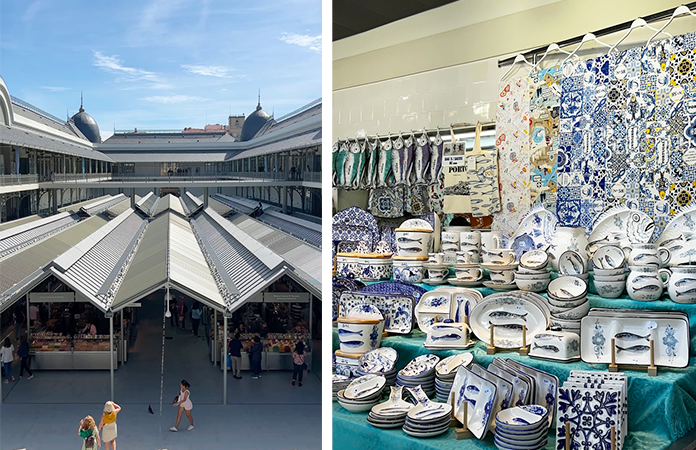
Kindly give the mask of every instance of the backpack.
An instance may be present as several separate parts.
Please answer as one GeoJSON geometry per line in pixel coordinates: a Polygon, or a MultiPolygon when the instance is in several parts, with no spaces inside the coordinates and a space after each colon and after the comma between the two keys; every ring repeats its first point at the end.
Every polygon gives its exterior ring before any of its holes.
{"type": "Polygon", "coordinates": [[[91,435],[85,438],[85,446],[84,444],[85,449],[91,449],[96,448],[96,440],[94,434],[91,435]]]}

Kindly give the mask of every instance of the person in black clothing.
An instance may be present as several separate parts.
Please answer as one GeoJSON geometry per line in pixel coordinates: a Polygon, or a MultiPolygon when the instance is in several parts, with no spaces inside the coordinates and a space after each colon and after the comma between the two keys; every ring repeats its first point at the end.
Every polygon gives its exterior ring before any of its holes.
{"type": "Polygon", "coordinates": [[[260,342],[260,338],[258,335],[253,337],[254,343],[250,350],[250,354],[251,364],[254,374],[252,377],[253,379],[257,379],[261,377],[261,367],[263,346],[260,342]]]}
{"type": "Polygon", "coordinates": [[[21,359],[20,376],[20,380],[23,376],[25,369],[29,375],[28,379],[30,380],[34,377],[32,372],[30,368],[30,361],[29,346],[26,335],[22,335],[20,338],[20,345],[18,349],[17,354],[21,359]]]}
{"type": "Polygon", "coordinates": [[[235,379],[241,379],[241,357],[242,343],[240,339],[240,335],[237,331],[232,339],[229,344],[229,353],[231,362],[231,366],[232,374],[235,379]]]}
{"type": "Polygon", "coordinates": [[[169,302],[169,310],[171,314],[170,320],[170,324],[173,328],[175,325],[178,329],[179,325],[179,317],[177,311],[177,305],[176,301],[173,297],[169,302]]]}
{"type": "Polygon", "coordinates": [[[22,333],[22,330],[26,323],[26,319],[24,311],[24,306],[22,301],[20,300],[17,304],[13,312],[14,322],[15,339],[18,341],[22,333]]]}

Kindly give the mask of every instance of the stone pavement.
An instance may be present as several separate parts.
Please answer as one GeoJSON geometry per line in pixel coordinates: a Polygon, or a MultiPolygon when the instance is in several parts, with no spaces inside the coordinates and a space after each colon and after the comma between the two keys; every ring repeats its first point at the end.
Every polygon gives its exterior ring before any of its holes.
{"type": "MultiPolygon", "coordinates": [[[[162,322],[143,302],[137,340],[130,350],[128,362],[115,372],[115,401],[124,408],[118,417],[117,449],[159,450],[218,449],[321,449],[321,385],[318,362],[301,387],[290,385],[291,371],[266,371],[259,380],[252,379],[249,372],[242,372],[243,380],[237,380],[228,375],[228,406],[222,406],[222,371],[211,363],[205,338],[194,338],[189,331],[174,330],[167,325],[167,336],[174,339],[166,340],[162,413],[160,417],[160,393],[162,322]],[[178,433],[168,431],[176,419],[176,409],[170,405],[182,377],[190,381],[195,429],[187,432],[188,421],[184,414],[178,433]],[[148,404],[152,406],[155,415],[147,413],[148,404]]],[[[98,421],[103,404],[109,397],[109,371],[37,371],[35,378],[2,385],[3,403],[0,407],[0,450],[80,449],[81,441],[77,434],[78,421],[88,413],[98,421]]],[[[315,348],[314,356],[320,355],[319,349],[315,348]]]]}

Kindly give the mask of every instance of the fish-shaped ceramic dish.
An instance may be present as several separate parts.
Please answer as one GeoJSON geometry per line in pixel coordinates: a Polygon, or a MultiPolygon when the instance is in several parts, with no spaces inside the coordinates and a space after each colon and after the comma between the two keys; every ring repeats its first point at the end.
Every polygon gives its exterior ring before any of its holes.
{"type": "Polygon", "coordinates": [[[631,243],[649,243],[652,239],[655,227],[653,219],[645,213],[641,211],[631,209],[625,206],[617,206],[606,211],[598,217],[593,226],[588,240],[589,250],[595,250],[591,247],[599,243],[614,243],[617,241],[627,241],[631,243]]]}
{"type": "Polygon", "coordinates": [[[474,307],[469,318],[470,327],[477,338],[490,346],[490,330],[491,324],[495,325],[494,333],[495,347],[500,348],[518,348],[522,346],[522,327],[527,326],[527,337],[542,332],[548,327],[549,319],[543,310],[536,303],[514,292],[486,297],[474,307]]]}

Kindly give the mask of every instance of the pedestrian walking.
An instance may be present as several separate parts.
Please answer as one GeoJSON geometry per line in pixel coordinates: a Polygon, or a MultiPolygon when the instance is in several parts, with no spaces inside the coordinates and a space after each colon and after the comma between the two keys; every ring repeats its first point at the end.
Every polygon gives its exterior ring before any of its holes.
{"type": "Polygon", "coordinates": [[[34,378],[33,373],[30,368],[30,359],[29,346],[26,335],[22,335],[20,339],[20,344],[18,349],[17,354],[21,360],[20,373],[19,378],[22,379],[25,369],[29,375],[28,379],[30,380],[34,378]]]}
{"type": "Polygon", "coordinates": [[[173,404],[174,407],[178,407],[177,417],[175,425],[169,429],[174,432],[177,432],[181,419],[183,413],[185,412],[190,424],[187,430],[189,431],[194,429],[194,423],[191,411],[193,407],[190,397],[190,384],[186,380],[182,380],[180,384],[180,392],[178,396],[178,400],[173,404]]]}
{"type": "Polygon", "coordinates": [[[169,303],[169,310],[171,314],[170,321],[170,323],[172,327],[176,326],[178,329],[179,325],[179,318],[177,310],[177,302],[174,300],[170,300],[169,303]]]}
{"type": "Polygon", "coordinates": [[[99,432],[96,426],[94,419],[89,414],[79,422],[78,435],[83,439],[82,450],[90,450],[97,449],[100,445],[99,432]]]}
{"type": "Polygon", "coordinates": [[[12,371],[12,364],[15,359],[15,351],[13,346],[9,337],[6,337],[0,350],[0,362],[2,362],[5,373],[5,378],[4,383],[7,384],[11,381],[15,381],[12,371]]]}
{"type": "Polygon", "coordinates": [[[240,335],[237,331],[232,339],[229,344],[229,354],[231,362],[232,375],[236,379],[242,379],[241,374],[241,357],[242,343],[240,339],[240,335]]]}
{"type": "Polygon", "coordinates": [[[196,337],[199,337],[198,330],[201,318],[201,311],[198,302],[195,302],[193,306],[192,305],[191,315],[193,335],[196,337]]]}
{"type": "Polygon", "coordinates": [[[263,346],[260,342],[260,338],[258,335],[253,337],[254,343],[250,350],[250,354],[251,364],[253,373],[252,379],[257,379],[261,377],[261,366],[263,346]]]}
{"type": "Polygon", "coordinates": [[[188,308],[182,297],[180,297],[178,301],[177,307],[177,311],[181,325],[181,330],[185,330],[185,322],[186,314],[188,310],[188,308]]]}
{"type": "Polygon", "coordinates": [[[99,426],[99,430],[101,433],[101,438],[105,444],[105,450],[110,450],[110,444],[114,445],[112,450],[116,450],[117,427],[116,422],[117,414],[121,411],[121,407],[114,402],[110,401],[107,401],[104,406],[102,417],[99,426]]]}
{"type": "Polygon", "coordinates": [[[15,340],[19,340],[22,333],[22,330],[26,322],[26,317],[25,317],[23,301],[21,299],[15,307],[13,314],[14,324],[15,340]]]}
{"type": "Polygon", "coordinates": [[[305,361],[304,344],[301,340],[295,345],[295,350],[292,355],[293,359],[294,367],[293,365],[292,385],[294,386],[297,380],[298,384],[298,388],[302,386],[303,371],[307,368],[305,361]]]}

